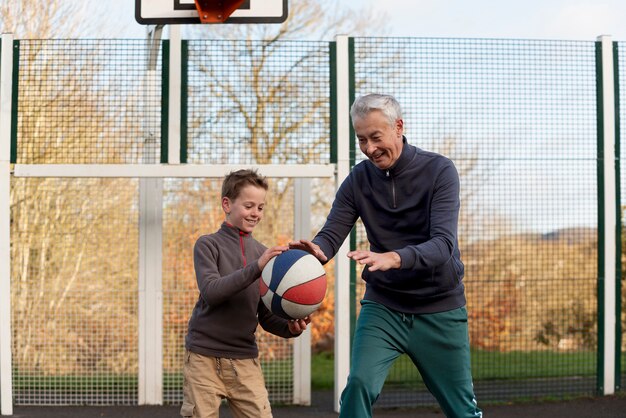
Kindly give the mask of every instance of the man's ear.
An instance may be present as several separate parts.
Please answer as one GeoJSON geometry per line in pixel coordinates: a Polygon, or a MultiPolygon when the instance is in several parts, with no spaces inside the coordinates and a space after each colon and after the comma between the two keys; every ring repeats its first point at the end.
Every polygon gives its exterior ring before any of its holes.
{"type": "Polygon", "coordinates": [[[227,197],[222,197],[222,207],[223,211],[227,214],[229,214],[231,210],[230,205],[231,203],[229,198],[227,197]]]}
{"type": "Polygon", "coordinates": [[[403,134],[403,119],[397,119],[396,122],[395,128],[398,136],[402,136],[403,134]]]}

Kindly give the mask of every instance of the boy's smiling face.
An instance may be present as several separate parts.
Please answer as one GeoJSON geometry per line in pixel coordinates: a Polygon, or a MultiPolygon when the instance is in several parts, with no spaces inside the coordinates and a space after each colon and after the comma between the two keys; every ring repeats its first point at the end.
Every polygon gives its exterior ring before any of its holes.
{"type": "Polygon", "coordinates": [[[247,185],[241,189],[240,194],[233,200],[227,197],[222,197],[222,205],[223,209],[226,214],[226,221],[233,226],[246,233],[251,233],[255,226],[259,223],[263,216],[263,211],[265,204],[266,190],[262,188],[251,185],[247,185]]]}

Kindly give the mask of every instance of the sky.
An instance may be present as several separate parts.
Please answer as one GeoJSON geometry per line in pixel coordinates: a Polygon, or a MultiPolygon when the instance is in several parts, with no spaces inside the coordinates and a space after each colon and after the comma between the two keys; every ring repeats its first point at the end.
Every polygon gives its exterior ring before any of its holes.
{"type": "MultiPolygon", "coordinates": [[[[356,10],[370,7],[387,15],[388,33],[382,33],[375,27],[371,27],[371,36],[384,35],[388,36],[474,38],[541,39],[570,40],[595,40],[598,35],[611,35],[613,39],[626,41],[626,0],[527,0],[523,1],[483,0],[387,0],[341,0],[346,7],[356,10]]],[[[108,10],[118,10],[117,22],[123,29],[113,29],[104,36],[111,37],[144,37],[146,28],[134,20],[134,0],[101,0],[102,4],[110,3],[108,10]]]]}
{"type": "Polygon", "coordinates": [[[389,16],[393,30],[393,36],[446,37],[537,39],[578,40],[593,40],[600,35],[610,35],[616,40],[626,40],[626,0],[532,0],[518,1],[474,0],[393,0],[384,2],[375,0],[353,0],[345,2],[353,5],[366,4],[386,12],[389,16]]]}

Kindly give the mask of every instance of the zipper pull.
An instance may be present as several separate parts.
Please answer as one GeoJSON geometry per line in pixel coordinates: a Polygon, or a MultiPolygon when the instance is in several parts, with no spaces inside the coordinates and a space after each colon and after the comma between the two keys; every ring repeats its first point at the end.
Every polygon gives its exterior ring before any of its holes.
{"type": "Polygon", "coordinates": [[[386,170],[386,176],[389,177],[390,177],[390,171],[388,170],[386,170]]]}

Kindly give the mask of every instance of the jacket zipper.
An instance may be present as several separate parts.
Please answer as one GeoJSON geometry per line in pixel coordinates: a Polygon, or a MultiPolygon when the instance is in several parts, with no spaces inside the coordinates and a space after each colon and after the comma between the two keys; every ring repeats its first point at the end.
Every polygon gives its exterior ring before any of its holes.
{"type": "Polygon", "coordinates": [[[244,267],[246,266],[246,262],[245,249],[243,237],[247,235],[247,234],[241,231],[239,231],[239,237],[241,253],[244,267]]]}
{"type": "Polygon", "coordinates": [[[395,181],[389,170],[386,170],[386,176],[390,178],[391,179],[392,195],[392,205],[395,210],[397,208],[396,199],[395,181]]]}

